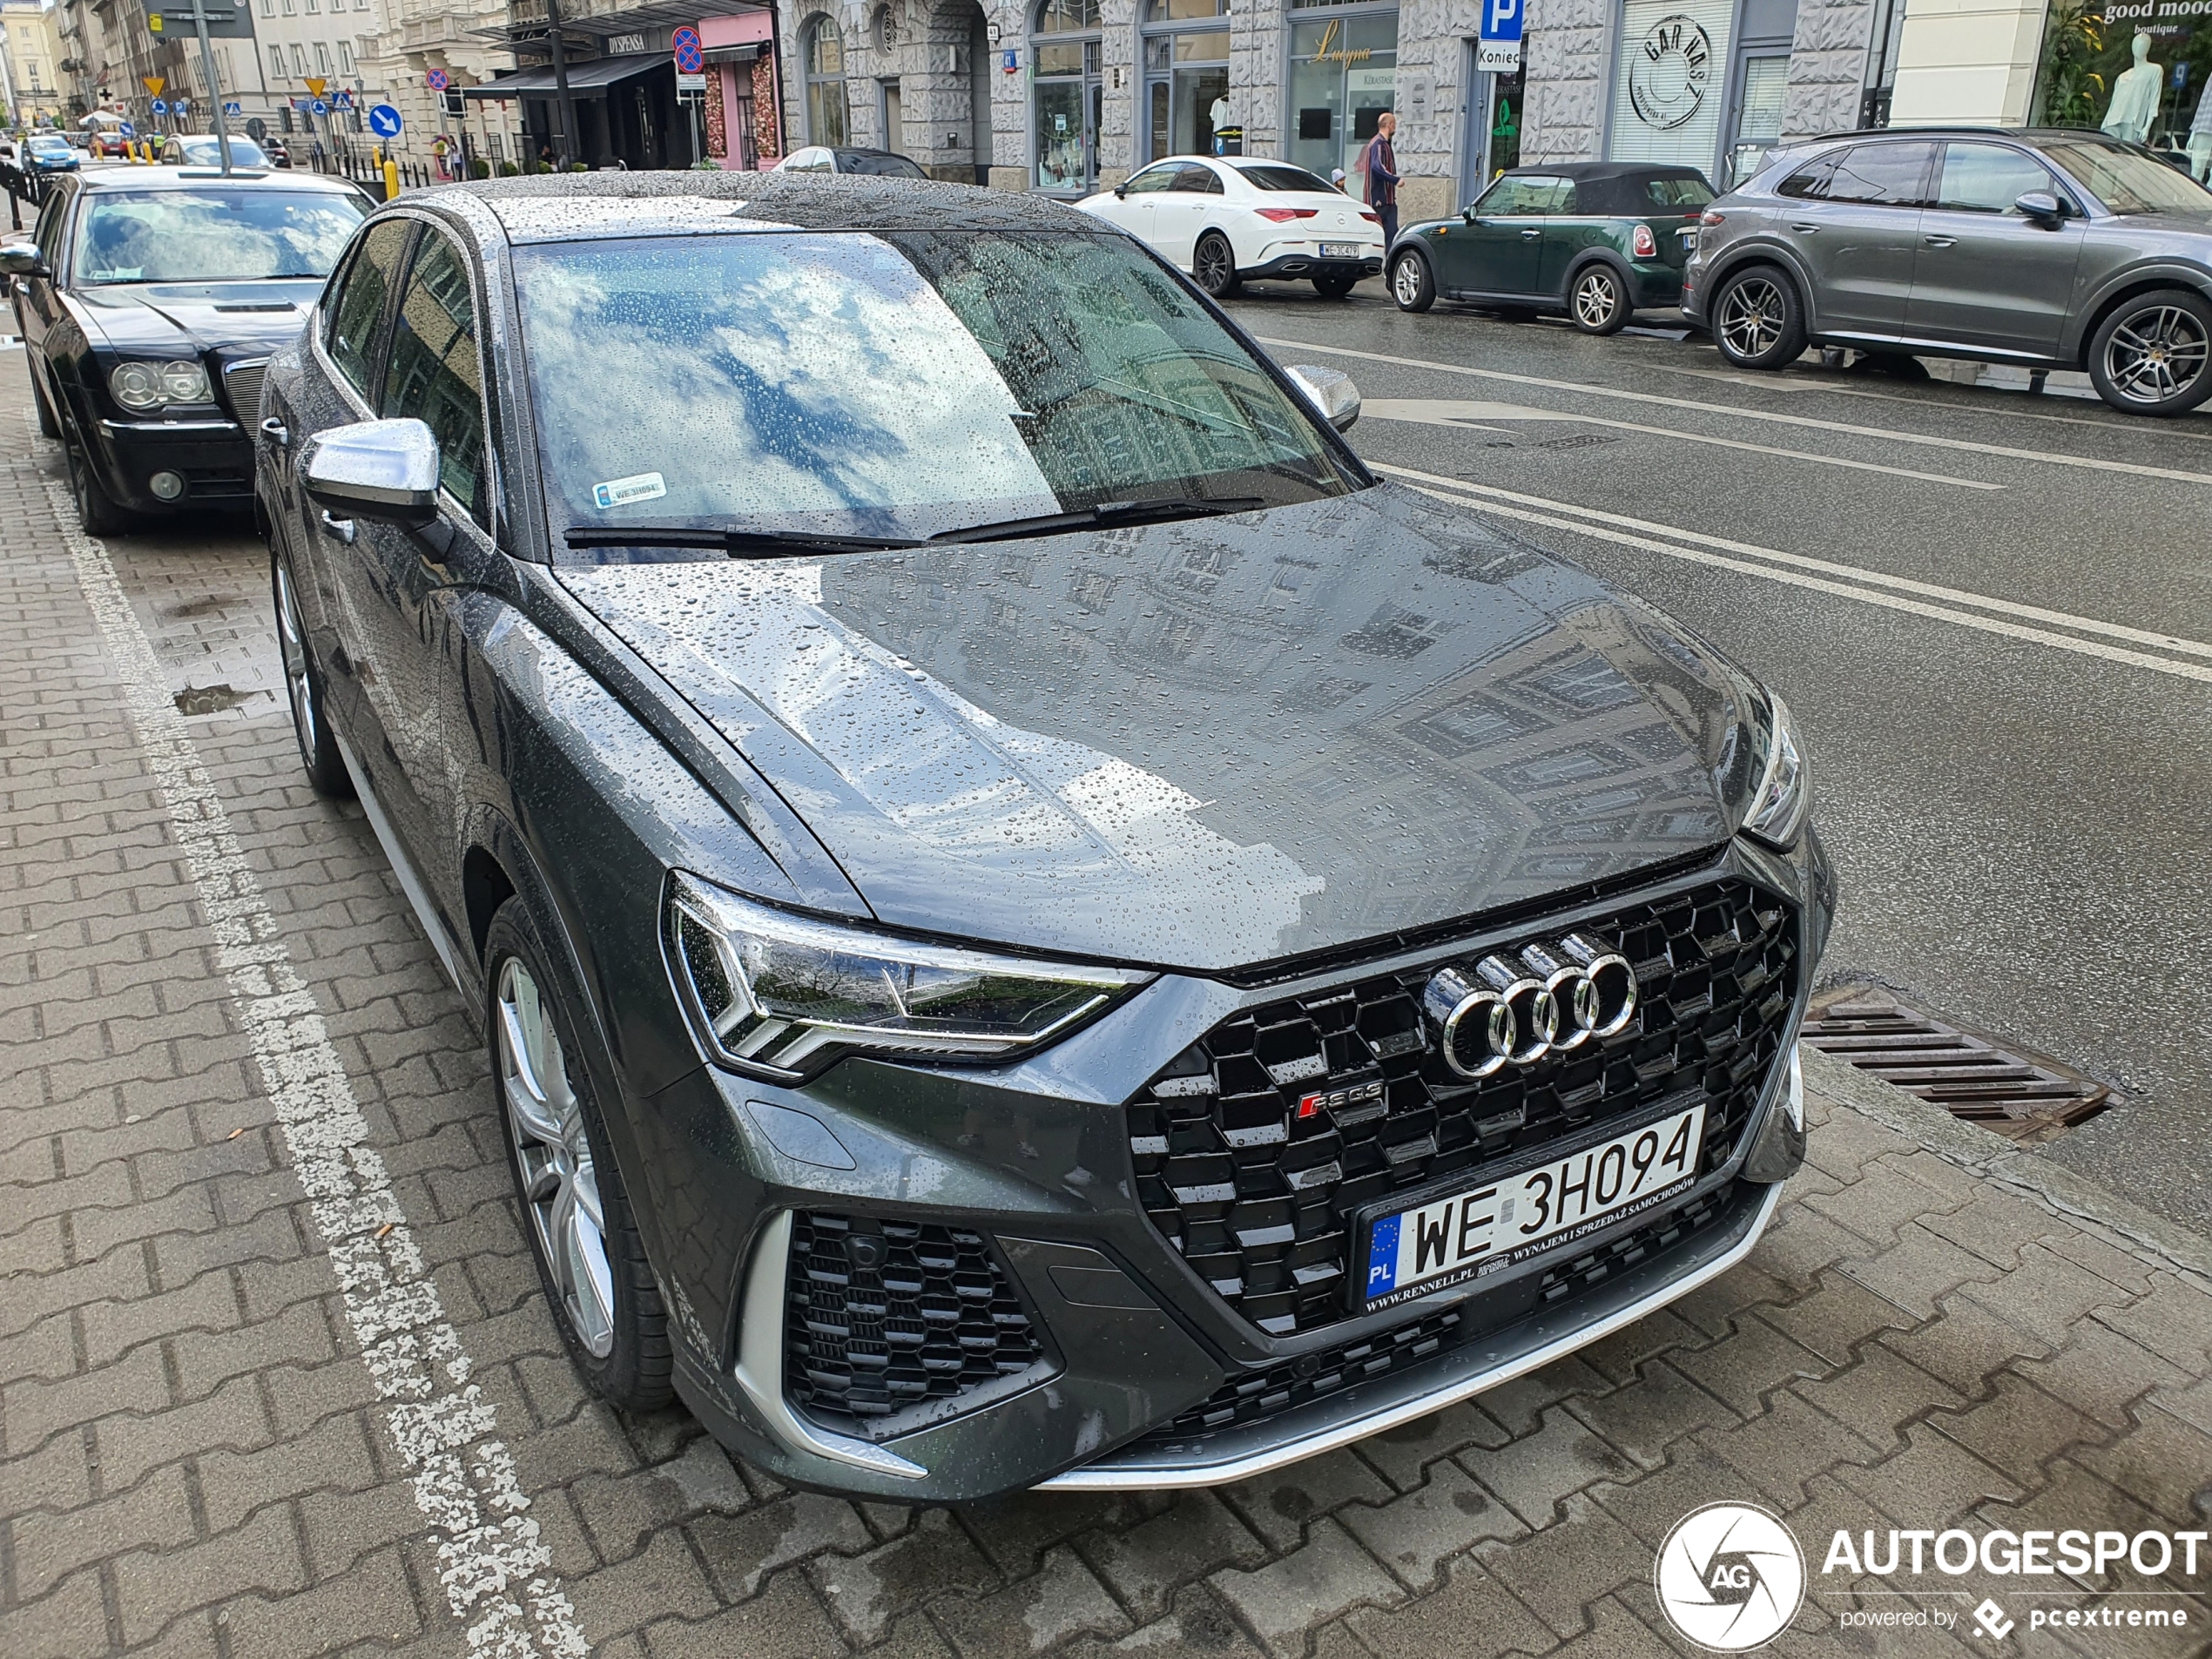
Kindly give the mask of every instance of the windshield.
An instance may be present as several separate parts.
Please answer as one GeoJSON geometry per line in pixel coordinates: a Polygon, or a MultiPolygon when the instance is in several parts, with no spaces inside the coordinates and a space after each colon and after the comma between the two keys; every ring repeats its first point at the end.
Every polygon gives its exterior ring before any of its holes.
{"type": "Polygon", "coordinates": [[[1273,192],[1318,192],[1326,193],[1340,193],[1318,176],[1304,169],[1286,165],[1241,166],[1238,170],[1243,177],[1259,189],[1273,192]]]}
{"type": "Polygon", "coordinates": [[[2117,214],[2203,213],[2212,211],[2212,194],[2179,171],[2161,162],[2119,147],[2087,140],[2060,140],[2042,145],[2046,154],[2117,214]]]}
{"type": "Polygon", "coordinates": [[[850,151],[839,152],[841,163],[840,170],[846,173],[925,179],[928,177],[917,164],[904,157],[892,154],[874,154],[850,151]]]}
{"type": "Polygon", "coordinates": [[[1120,234],[961,232],[902,234],[758,233],[520,247],[514,260],[551,520],[556,527],[644,525],[919,537],[984,523],[1155,496],[1286,503],[1348,493],[1360,482],[1310,415],[1170,275],[1120,234]]]}
{"type": "Polygon", "coordinates": [[[76,281],[81,285],[149,281],[193,281],[326,277],[368,209],[365,198],[351,193],[265,189],[183,188],[93,194],[80,221],[76,253],[76,281]]]}
{"type": "Polygon", "coordinates": [[[57,137],[41,135],[28,140],[28,148],[37,153],[68,152],[70,147],[65,139],[57,137]]]}

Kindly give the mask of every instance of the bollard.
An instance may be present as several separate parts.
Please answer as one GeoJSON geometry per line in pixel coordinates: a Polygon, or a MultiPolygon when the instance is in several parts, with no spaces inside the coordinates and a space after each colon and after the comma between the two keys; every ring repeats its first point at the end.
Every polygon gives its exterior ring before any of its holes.
{"type": "Polygon", "coordinates": [[[385,199],[388,201],[395,199],[400,193],[400,178],[398,164],[388,154],[383,161],[382,171],[385,190],[385,199]]]}

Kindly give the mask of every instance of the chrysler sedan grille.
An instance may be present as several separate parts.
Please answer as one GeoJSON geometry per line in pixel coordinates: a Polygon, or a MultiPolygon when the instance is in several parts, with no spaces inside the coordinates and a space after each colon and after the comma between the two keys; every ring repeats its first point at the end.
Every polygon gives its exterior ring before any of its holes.
{"type": "Polygon", "coordinates": [[[235,361],[226,366],[222,373],[225,393],[236,421],[250,428],[257,425],[268,360],[265,358],[235,361]]]}
{"type": "Polygon", "coordinates": [[[786,1392],[792,1404],[826,1426],[867,1436],[879,1435],[919,1408],[956,1399],[987,1382],[1026,1370],[1042,1357],[1041,1344],[1009,1278],[982,1235],[955,1228],[801,1211],[793,1217],[787,1278],[786,1392]]]}
{"type": "MultiPolygon", "coordinates": [[[[1355,1212],[1369,1204],[1486,1167],[1692,1088],[1703,1088],[1709,1116],[1701,1175],[1729,1157],[1782,1048],[1797,989],[1797,926],[1789,903],[1731,876],[1574,924],[1575,934],[1605,942],[1630,963],[1639,990],[1634,1016],[1619,1032],[1473,1080],[1447,1066],[1421,1010],[1422,992],[1434,969],[1460,959],[1447,954],[1413,969],[1357,981],[1239,1014],[1189,1048],[1129,1106],[1129,1133],[1141,1200],[1155,1226],[1227,1303],[1271,1336],[1313,1329],[1348,1317],[1345,1282],[1355,1212]]],[[[1534,928],[1506,955],[1554,936],[1534,928]]]]}

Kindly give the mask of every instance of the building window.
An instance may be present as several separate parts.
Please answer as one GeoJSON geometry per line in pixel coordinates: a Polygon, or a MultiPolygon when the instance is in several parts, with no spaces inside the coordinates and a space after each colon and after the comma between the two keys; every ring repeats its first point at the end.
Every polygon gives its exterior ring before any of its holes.
{"type": "Polygon", "coordinates": [[[1346,190],[1361,195],[1366,180],[1354,175],[1364,148],[1374,135],[1381,115],[1394,109],[1398,13],[1390,11],[1297,21],[1292,29],[1289,121],[1289,159],[1325,179],[1338,167],[1346,172],[1346,190]]]}
{"type": "Polygon", "coordinates": [[[1098,0],[1043,0],[1033,16],[1033,142],[1035,188],[1046,191],[1086,194],[1095,188],[1097,176],[1097,139],[1102,113],[1100,10],[1098,0]]]}
{"type": "Polygon", "coordinates": [[[842,146],[848,142],[849,127],[842,40],[834,21],[826,16],[817,17],[811,25],[803,51],[805,71],[807,135],[811,144],[842,146]]]}
{"type": "Polygon", "coordinates": [[[302,78],[306,76],[307,68],[306,54],[303,45],[296,42],[292,44],[290,49],[294,75],[302,78]]]}
{"type": "Polygon", "coordinates": [[[318,77],[327,79],[331,71],[331,61],[327,44],[318,41],[314,47],[314,54],[318,77]]]}
{"type": "Polygon", "coordinates": [[[350,78],[354,72],[352,48],[348,41],[341,39],[337,45],[338,61],[341,75],[350,78]]]}
{"type": "Polygon", "coordinates": [[[283,79],[287,73],[282,49],[278,45],[271,44],[267,49],[269,70],[273,78],[283,79]]]}
{"type": "Polygon", "coordinates": [[[260,0],[260,14],[264,18],[272,17],[275,15],[275,8],[274,0],[260,0]]]}
{"type": "Polygon", "coordinates": [[[1150,163],[1172,154],[1242,154],[1244,135],[1241,117],[1235,111],[1229,88],[1228,0],[1150,0],[1144,13],[1143,160],[1150,163]]]}

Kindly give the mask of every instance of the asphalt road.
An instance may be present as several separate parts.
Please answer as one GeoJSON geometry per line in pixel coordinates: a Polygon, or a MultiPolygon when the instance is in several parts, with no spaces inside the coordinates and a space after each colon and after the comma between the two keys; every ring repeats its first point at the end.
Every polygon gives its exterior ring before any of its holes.
{"type": "Polygon", "coordinates": [[[2120,1103],[2042,1150],[2181,1221],[2212,1225],[2212,419],[2156,422],[2114,415],[2063,375],[2042,396],[2013,389],[1799,367],[1782,375],[1737,374],[1704,341],[1639,333],[1593,341],[1559,323],[1517,322],[1441,305],[1426,317],[1399,314],[1369,286],[1341,305],[1288,287],[1253,293],[1231,308],[1280,358],[1349,371],[1366,401],[1352,441],[1369,462],[1427,475],[1400,480],[1442,490],[1660,604],[1763,676],[1791,704],[1812,745],[1817,819],[1842,871],[1844,908],[1819,982],[1873,981],[1925,1008],[2054,1055],[2114,1085],[2120,1103]]]}

